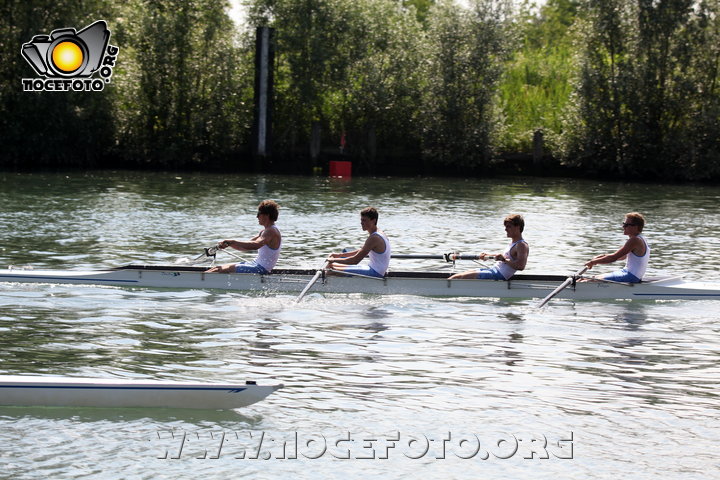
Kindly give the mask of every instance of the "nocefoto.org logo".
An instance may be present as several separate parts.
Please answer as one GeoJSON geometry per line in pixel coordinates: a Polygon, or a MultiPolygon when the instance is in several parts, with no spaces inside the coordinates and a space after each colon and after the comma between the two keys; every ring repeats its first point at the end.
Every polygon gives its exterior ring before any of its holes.
{"type": "Polygon", "coordinates": [[[35,35],[30,42],[22,45],[21,54],[39,75],[45,78],[22,78],[23,91],[102,91],[106,83],[110,83],[119,48],[109,44],[110,32],[105,21],[100,20],[77,32],[74,28],[55,29],[50,35],[35,35]],[[97,71],[100,78],[91,78],[97,71]]]}

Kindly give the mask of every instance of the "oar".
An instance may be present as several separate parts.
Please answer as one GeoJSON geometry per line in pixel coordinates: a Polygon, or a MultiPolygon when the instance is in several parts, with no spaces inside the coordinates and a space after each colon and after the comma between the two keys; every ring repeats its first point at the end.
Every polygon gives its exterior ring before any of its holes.
{"type": "Polygon", "coordinates": [[[537,308],[542,308],[547,302],[558,294],[575,280],[575,278],[581,275],[587,271],[589,267],[585,266],[581,270],[577,271],[574,275],[570,276],[560,285],[552,292],[541,301],[537,306],[537,308]]]}
{"type": "Polygon", "coordinates": [[[443,260],[447,262],[455,260],[480,260],[480,257],[476,255],[463,255],[451,253],[447,253],[445,254],[392,254],[391,257],[393,259],[432,259],[443,260]]]}
{"type": "Polygon", "coordinates": [[[324,261],[322,266],[316,273],[311,280],[305,287],[295,301],[295,303],[299,303],[304,296],[307,292],[315,283],[322,274],[324,270],[330,262],[330,258],[324,261]]]}
{"type": "MultiPolygon", "coordinates": [[[[245,258],[240,255],[233,252],[227,248],[223,249],[218,250],[230,256],[240,260],[243,261],[247,261],[245,258]]],[[[241,250],[244,251],[246,250],[241,250]]]]}

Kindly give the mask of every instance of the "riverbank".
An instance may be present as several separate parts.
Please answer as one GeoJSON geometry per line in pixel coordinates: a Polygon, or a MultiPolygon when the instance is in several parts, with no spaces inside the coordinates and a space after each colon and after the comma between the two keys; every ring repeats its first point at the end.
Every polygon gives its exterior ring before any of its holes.
{"type": "Polygon", "coordinates": [[[206,164],[198,164],[173,167],[143,163],[131,164],[109,160],[92,166],[67,164],[54,166],[25,164],[10,166],[0,166],[0,173],[42,173],[123,171],[128,172],[166,172],[228,174],[239,175],[256,174],[279,175],[290,175],[304,177],[332,177],[331,162],[349,162],[350,177],[364,178],[381,177],[470,179],[495,178],[505,176],[535,178],[582,179],[609,182],[631,182],[675,185],[680,184],[720,185],[720,179],[698,179],[664,178],[622,176],[565,165],[550,156],[539,161],[530,154],[504,154],[492,159],[485,167],[472,168],[453,166],[442,166],[403,157],[393,158],[378,164],[351,160],[339,154],[325,154],[314,162],[308,158],[288,159],[267,158],[255,159],[244,157],[236,159],[227,159],[206,164]]]}

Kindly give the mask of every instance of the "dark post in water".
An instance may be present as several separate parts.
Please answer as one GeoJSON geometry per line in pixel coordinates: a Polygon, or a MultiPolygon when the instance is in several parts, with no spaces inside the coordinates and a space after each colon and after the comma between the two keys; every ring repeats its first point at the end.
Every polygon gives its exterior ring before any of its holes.
{"type": "Polygon", "coordinates": [[[274,41],[274,29],[267,27],[258,27],[256,34],[255,85],[254,100],[253,147],[253,152],[258,167],[264,157],[267,157],[270,153],[272,101],[273,93],[273,83],[274,41]]]}
{"type": "Polygon", "coordinates": [[[535,130],[533,137],[533,165],[537,167],[538,166],[542,166],[544,154],[544,135],[542,130],[535,130]]]}

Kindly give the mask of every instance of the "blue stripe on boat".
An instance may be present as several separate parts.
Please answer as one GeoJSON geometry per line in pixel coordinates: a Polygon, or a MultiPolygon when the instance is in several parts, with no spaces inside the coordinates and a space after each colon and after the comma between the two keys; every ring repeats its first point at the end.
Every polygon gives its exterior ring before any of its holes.
{"type": "Polygon", "coordinates": [[[686,297],[690,296],[701,297],[709,296],[712,297],[716,297],[720,296],[719,294],[715,293],[706,293],[708,294],[700,293],[633,293],[633,296],[651,296],[655,297],[660,296],[681,296],[686,297]]]}
{"type": "Polygon", "coordinates": [[[68,277],[40,276],[32,276],[4,275],[0,274],[0,278],[26,279],[25,278],[36,280],[38,279],[47,280],[62,280],[67,282],[69,280],[100,282],[117,282],[132,283],[136,283],[139,281],[137,280],[105,279],[95,278],[68,277]]]}

